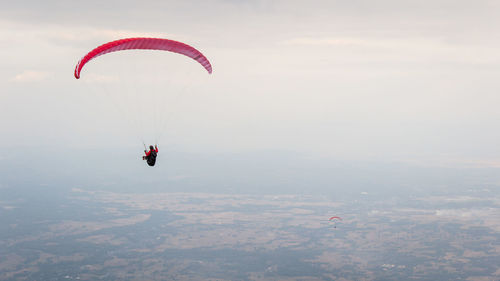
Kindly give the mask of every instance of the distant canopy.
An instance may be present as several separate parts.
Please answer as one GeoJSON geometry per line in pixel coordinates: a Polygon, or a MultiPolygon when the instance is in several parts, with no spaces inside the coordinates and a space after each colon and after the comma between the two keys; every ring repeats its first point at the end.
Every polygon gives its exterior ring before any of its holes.
{"type": "Polygon", "coordinates": [[[328,220],[332,221],[336,219],[341,220],[343,219],[337,216],[334,216],[332,217],[328,220]]]}
{"type": "Polygon", "coordinates": [[[86,63],[95,58],[102,55],[113,52],[125,50],[141,49],[146,50],[157,50],[173,52],[184,55],[193,59],[202,65],[211,75],[212,71],[212,67],[208,59],[198,50],[184,43],[168,39],[154,38],[127,38],[109,42],[97,47],[80,59],[75,68],[74,75],[76,79],[80,79],[80,74],[86,63]]]}

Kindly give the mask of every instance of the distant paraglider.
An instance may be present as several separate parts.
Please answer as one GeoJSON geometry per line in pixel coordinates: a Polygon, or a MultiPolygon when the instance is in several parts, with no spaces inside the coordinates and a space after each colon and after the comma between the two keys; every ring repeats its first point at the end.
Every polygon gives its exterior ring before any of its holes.
{"type": "Polygon", "coordinates": [[[334,228],[336,228],[336,222],[338,221],[342,221],[342,218],[337,216],[333,216],[329,218],[329,221],[334,223],[334,228]]]}

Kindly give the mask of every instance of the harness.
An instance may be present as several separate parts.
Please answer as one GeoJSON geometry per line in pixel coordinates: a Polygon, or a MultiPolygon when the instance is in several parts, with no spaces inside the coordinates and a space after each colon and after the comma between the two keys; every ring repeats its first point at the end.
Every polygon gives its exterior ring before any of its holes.
{"type": "Polygon", "coordinates": [[[157,152],[154,150],[152,150],[149,156],[146,157],[147,161],[147,164],[150,166],[154,166],[156,161],[157,156],[157,152]]]}

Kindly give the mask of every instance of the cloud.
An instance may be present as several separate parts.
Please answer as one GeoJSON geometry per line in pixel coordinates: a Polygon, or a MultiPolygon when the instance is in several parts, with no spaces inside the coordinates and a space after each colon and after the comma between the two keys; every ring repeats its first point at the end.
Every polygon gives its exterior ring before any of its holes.
{"type": "Polygon", "coordinates": [[[55,42],[71,44],[80,44],[87,41],[94,42],[105,43],[105,42],[122,38],[141,37],[171,38],[182,41],[187,38],[176,34],[160,32],[154,32],[123,29],[101,29],[84,27],[82,28],[76,28],[77,32],[75,32],[75,29],[70,29],[57,27],[52,31],[45,31],[45,36],[50,40],[55,42]]]}
{"type": "Polygon", "coordinates": [[[472,209],[469,208],[465,209],[441,209],[435,210],[435,215],[439,217],[447,218],[460,219],[475,219],[480,218],[484,220],[490,218],[496,218],[498,210],[497,208],[490,208],[472,209]]]}
{"type": "Polygon", "coordinates": [[[368,45],[368,42],[364,40],[352,38],[325,38],[303,37],[298,38],[294,38],[289,40],[284,41],[284,45],[302,45],[309,46],[307,45],[320,46],[355,46],[368,45]]]}
{"type": "Polygon", "coordinates": [[[117,76],[109,75],[104,75],[98,74],[90,73],[86,75],[85,79],[82,79],[83,82],[86,83],[92,84],[97,83],[114,83],[119,82],[119,78],[117,76]]]}
{"type": "MultiPolygon", "coordinates": [[[[180,41],[189,39],[188,37],[173,33],[159,32],[148,30],[120,28],[107,28],[83,26],[69,26],[58,24],[34,24],[23,22],[4,20],[0,20],[0,36],[0,46],[5,47],[19,46],[21,44],[27,44],[27,40],[31,40],[29,45],[33,46],[44,47],[48,45],[52,47],[56,45],[68,46],[67,45],[79,46],[86,42],[90,42],[94,44],[101,44],[113,40],[130,37],[151,37],[172,38],[180,41]]],[[[81,47],[89,47],[85,45],[81,47]]]]}
{"type": "Polygon", "coordinates": [[[456,209],[446,209],[442,210],[436,210],[435,213],[436,216],[451,217],[456,217],[469,218],[473,217],[473,215],[472,211],[468,210],[456,209]]]}
{"type": "Polygon", "coordinates": [[[481,159],[477,158],[455,157],[449,157],[445,156],[439,157],[433,157],[435,156],[424,159],[396,159],[396,161],[402,162],[414,165],[423,166],[429,166],[429,164],[436,167],[449,167],[472,168],[500,168],[500,159],[496,158],[487,158],[481,159]]]}
{"type": "Polygon", "coordinates": [[[52,74],[49,72],[39,71],[29,70],[25,70],[25,71],[17,75],[10,80],[14,82],[24,83],[39,82],[44,81],[51,77],[52,74]]]}

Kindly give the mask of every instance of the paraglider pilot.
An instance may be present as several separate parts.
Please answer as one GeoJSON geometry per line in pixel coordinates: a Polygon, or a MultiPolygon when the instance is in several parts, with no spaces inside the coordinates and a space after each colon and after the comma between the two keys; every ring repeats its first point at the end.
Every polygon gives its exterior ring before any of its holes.
{"type": "Polygon", "coordinates": [[[153,148],[153,145],[150,145],[150,151],[144,150],[145,154],[145,156],[143,156],[143,160],[146,160],[148,165],[150,166],[154,166],[156,161],[158,150],[158,148],[156,144],[153,148]]]}

